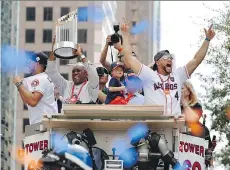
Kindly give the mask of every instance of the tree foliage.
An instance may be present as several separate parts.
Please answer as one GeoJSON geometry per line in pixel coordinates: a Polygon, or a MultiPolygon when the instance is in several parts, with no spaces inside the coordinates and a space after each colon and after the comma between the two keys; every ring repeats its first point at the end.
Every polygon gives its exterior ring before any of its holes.
{"type": "Polygon", "coordinates": [[[230,165],[230,124],[229,117],[227,117],[227,109],[230,105],[230,5],[226,3],[223,9],[217,10],[212,10],[213,12],[217,12],[218,16],[208,19],[204,22],[213,23],[216,34],[216,37],[214,38],[217,43],[215,45],[211,42],[207,57],[205,60],[205,64],[211,66],[210,74],[208,76],[203,74],[199,73],[200,80],[202,81],[202,86],[205,90],[205,94],[202,97],[202,102],[204,106],[207,110],[211,111],[212,126],[211,128],[225,135],[227,139],[227,144],[223,148],[217,155],[221,163],[225,165],[230,165]]]}

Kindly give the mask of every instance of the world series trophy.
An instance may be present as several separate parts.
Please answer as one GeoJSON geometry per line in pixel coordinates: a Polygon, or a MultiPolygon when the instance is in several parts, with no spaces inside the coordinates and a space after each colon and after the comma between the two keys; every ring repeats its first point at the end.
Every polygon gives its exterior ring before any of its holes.
{"type": "Polygon", "coordinates": [[[56,43],[54,46],[54,54],[57,58],[66,59],[72,59],[77,57],[75,53],[75,50],[77,50],[77,27],[78,23],[77,16],[77,10],[72,12],[71,12],[63,16],[56,21],[56,27],[55,25],[56,35],[56,43]]]}

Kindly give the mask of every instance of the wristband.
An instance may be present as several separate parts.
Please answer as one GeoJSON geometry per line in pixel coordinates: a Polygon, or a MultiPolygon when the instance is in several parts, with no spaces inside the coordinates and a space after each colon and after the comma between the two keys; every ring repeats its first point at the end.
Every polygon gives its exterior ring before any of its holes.
{"type": "Polygon", "coordinates": [[[206,36],[205,40],[210,42],[210,41],[206,36]]]}
{"type": "Polygon", "coordinates": [[[85,57],[86,59],[86,56],[82,54],[80,57],[80,58],[82,61],[85,57]]]}
{"type": "Polygon", "coordinates": [[[23,84],[22,81],[20,82],[18,82],[15,84],[17,88],[23,84]]]}
{"type": "Polygon", "coordinates": [[[190,104],[183,104],[183,106],[182,104],[183,108],[191,107],[188,105],[190,104]]]}
{"type": "Polygon", "coordinates": [[[123,50],[123,48],[118,49],[119,52],[122,52],[123,50]]]}

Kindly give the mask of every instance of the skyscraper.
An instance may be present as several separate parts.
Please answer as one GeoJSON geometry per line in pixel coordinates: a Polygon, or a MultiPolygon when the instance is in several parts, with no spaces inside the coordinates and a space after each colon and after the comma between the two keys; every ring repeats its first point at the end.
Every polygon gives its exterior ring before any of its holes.
{"type": "MultiPolygon", "coordinates": [[[[137,53],[141,61],[145,64],[149,64],[153,59],[153,55],[159,50],[160,38],[160,2],[156,1],[95,1],[97,2],[89,1],[20,1],[20,15],[16,9],[17,3],[14,1],[1,1],[1,17],[2,21],[1,28],[2,37],[1,38],[2,44],[5,43],[14,45],[16,44],[15,33],[15,29],[17,26],[16,16],[19,16],[20,25],[19,48],[22,49],[36,51],[43,51],[47,54],[50,54],[52,38],[54,34],[54,21],[67,13],[79,9],[77,10],[88,12],[89,5],[98,5],[102,7],[104,15],[106,16],[103,23],[90,22],[88,18],[80,19],[78,23],[78,42],[82,44],[86,55],[90,61],[95,63],[99,62],[100,54],[105,44],[107,35],[110,35],[114,33],[113,24],[116,20],[123,22],[122,17],[126,17],[127,21],[131,21],[131,27],[135,26],[140,21],[147,20],[148,24],[148,28],[142,35],[133,35],[131,40],[133,51],[137,53]]],[[[24,137],[25,125],[29,124],[27,107],[22,102],[18,94],[18,100],[13,99],[15,87],[12,83],[12,77],[2,73],[1,82],[2,89],[1,94],[1,112],[2,116],[1,131],[2,135],[1,140],[1,157],[2,169],[14,169],[11,165],[11,152],[14,128],[12,127],[16,126],[16,144],[18,147],[22,147],[22,140],[24,137]],[[14,121],[14,112],[13,107],[16,101],[17,103],[17,114],[16,121],[14,121]]],[[[71,68],[66,64],[71,63],[75,63],[78,59],[66,60],[57,59],[59,71],[65,79],[71,79],[71,68]]],[[[30,75],[26,73],[21,75],[22,78],[30,75]]],[[[21,165],[17,164],[16,170],[21,169],[21,165]]],[[[110,51],[108,53],[108,59],[111,60],[110,51]]],[[[114,58],[116,53],[114,52],[114,58]]]]}
{"type": "Polygon", "coordinates": [[[130,27],[131,30],[141,22],[143,22],[147,23],[144,28],[142,25],[142,29],[145,30],[140,34],[133,35],[130,37],[131,45],[133,50],[138,56],[138,57],[143,63],[147,65],[153,61],[153,57],[157,52],[160,48],[160,1],[119,1],[118,4],[118,9],[117,18],[120,22],[124,22],[122,18],[123,17],[125,17],[127,21],[131,22],[130,27]]]}
{"type": "MultiPolygon", "coordinates": [[[[86,56],[91,62],[98,63],[103,46],[104,47],[107,35],[113,34],[113,23],[116,19],[115,17],[117,9],[117,1],[48,1],[20,1],[20,49],[35,51],[42,51],[48,55],[50,54],[52,43],[52,37],[54,36],[55,32],[54,24],[57,19],[64,15],[77,9],[79,13],[87,13],[92,12],[90,7],[93,6],[99,7],[98,10],[99,14],[95,14],[96,19],[100,20],[101,15],[105,16],[103,22],[95,22],[87,15],[83,17],[78,17],[78,24],[77,28],[78,36],[78,43],[82,44],[84,51],[86,56]]],[[[17,111],[17,146],[22,146],[22,139],[24,138],[25,126],[29,124],[28,114],[27,107],[23,103],[19,95],[18,94],[17,111]]],[[[75,63],[79,60],[75,58],[76,59],[66,60],[57,59],[58,69],[62,76],[67,79],[71,80],[71,67],[66,64],[75,63]]],[[[21,77],[31,76],[27,73],[21,75],[21,77]]],[[[20,169],[22,165],[17,165],[16,169],[20,169]]]]}
{"type": "MultiPolygon", "coordinates": [[[[14,122],[15,110],[16,99],[14,86],[12,82],[12,74],[9,74],[5,72],[4,73],[1,65],[1,122],[1,169],[11,169],[12,166],[14,162],[11,161],[11,150],[15,139],[13,134],[15,134],[14,122]]],[[[17,38],[18,22],[18,6],[19,2],[13,1],[1,1],[1,48],[3,44],[4,45],[9,45],[13,46],[17,48],[17,44],[18,36],[17,38]]]]}

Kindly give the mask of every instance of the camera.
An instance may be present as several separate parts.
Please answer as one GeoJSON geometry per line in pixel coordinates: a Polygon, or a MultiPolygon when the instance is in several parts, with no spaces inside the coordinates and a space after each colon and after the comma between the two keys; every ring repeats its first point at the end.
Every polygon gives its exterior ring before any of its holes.
{"type": "Polygon", "coordinates": [[[122,43],[122,36],[119,34],[118,33],[119,29],[120,31],[119,24],[117,21],[113,26],[113,28],[115,32],[115,33],[111,35],[111,42],[108,44],[111,46],[116,43],[118,43],[121,39],[121,45],[122,43]]]}
{"type": "Polygon", "coordinates": [[[99,77],[105,75],[103,74],[107,74],[108,76],[108,72],[106,68],[102,67],[97,67],[97,73],[99,77]]]}

